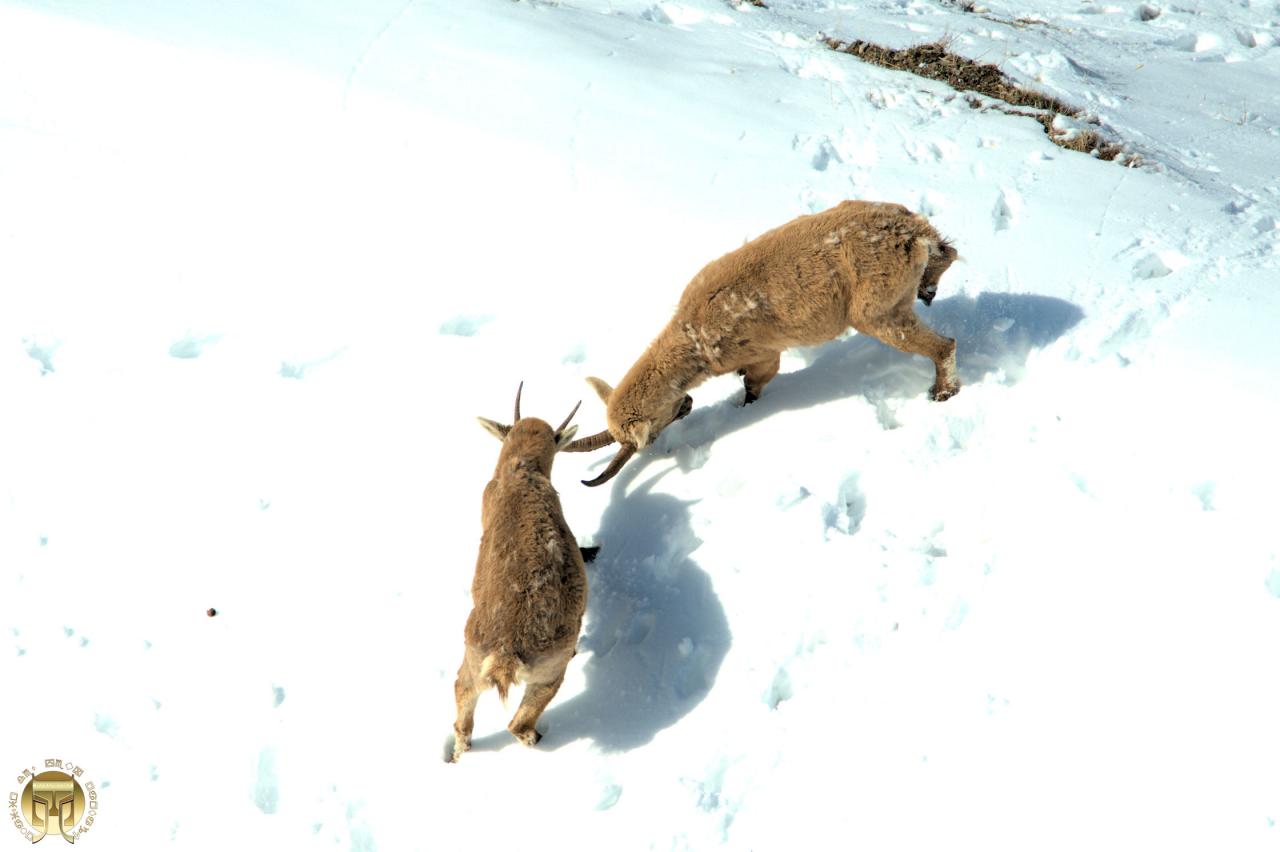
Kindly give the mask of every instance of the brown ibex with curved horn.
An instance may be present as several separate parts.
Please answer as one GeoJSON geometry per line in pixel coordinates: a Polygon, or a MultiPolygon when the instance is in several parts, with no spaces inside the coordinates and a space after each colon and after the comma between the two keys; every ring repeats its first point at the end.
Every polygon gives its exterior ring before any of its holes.
{"type": "Polygon", "coordinates": [[[584,484],[594,487],[612,478],[636,451],[649,445],[668,424],[688,414],[693,402],[686,392],[710,377],[736,371],[744,377],[745,403],[752,403],[778,371],[781,352],[789,347],[820,344],[841,335],[850,326],[902,351],[930,357],[937,375],[930,392],[932,399],[943,402],[959,391],[955,362],[955,340],[936,334],[916,318],[912,304],[916,297],[930,305],[940,277],[957,257],[957,251],[923,217],[898,204],[846,200],[828,211],[800,217],[766,233],[705,266],[687,286],[672,319],[614,389],[596,377],[587,380],[606,404],[607,430],[565,446],[569,452],[592,451],[616,442],[622,447],[603,473],[584,484]]]}
{"type": "Polygon", "coordinates": [[[514,420],[509,426],[479,417],[480,425],[503,442],[494,474],[484,491],[482,506],[482,535],[472,589],[473,607],[465,626],[465,654],[455,685],[457,708],[453,762],[469,749],[479,693],[493,685],[504,703],[512,683],[525,683],[524,697],[507,729],[524,744],[532,747],[541,737],[534,725],[561,685],[568,662],[574,656],[587,598],[587,580],[582,556],[549,478],[555,455],[570,443],[578,427],[569,425],[578,405],[557,429],[536,418],[520,418],[521,385],[516,396],[514,420]]]}

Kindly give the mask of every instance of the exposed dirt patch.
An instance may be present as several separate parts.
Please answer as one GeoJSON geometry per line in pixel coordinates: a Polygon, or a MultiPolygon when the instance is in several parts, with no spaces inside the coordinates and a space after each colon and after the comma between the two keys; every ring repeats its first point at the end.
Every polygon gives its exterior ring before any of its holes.
{"type": "Polygon", "coordinates": [[[960,91],[972,91],[1000,101],[1007,106],[985,103],[974,96],[966,99],[970,106],[979,109],[995,108],[1010,114],[1033,118],[1043,126],[1051,141],[1063,148],[1090,154],[1104,160],[1120,160],[1126,165],[1137,165],[1138,157],[1126,153],[1121,143],[1107,139],[1099,129],[1061,128],[1056,121],[1059,115],[1097,126],[1097,121],[1061,100],[1015,83],[994,65],[976,62],[949,51],[947,40],[932,42],[901,49],[894,49],[859,40],[847,42],[825,37],[824,42],[833,49],[880,66],[908,72],[945,83],[960,91]],[[1029,108],[1032,112],[1015,107],[1029,108]]]}

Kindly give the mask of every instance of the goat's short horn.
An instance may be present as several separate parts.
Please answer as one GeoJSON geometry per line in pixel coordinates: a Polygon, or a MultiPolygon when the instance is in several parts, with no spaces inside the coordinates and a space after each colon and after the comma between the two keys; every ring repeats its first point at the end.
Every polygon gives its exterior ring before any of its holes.
{"type": "Polygon", "coordinates": [[[582,480],[583,484],[589,487],[594,487],[602,484],[615,476],[636,451],[636,446],[628,444],[624,444],[604,471],[593,480],[582,480]]]}
{"type": "Polygon", "coordinates": [[[558,437],[564,431],[578,410],[581,404],[581,400],[580,399],[569,414],[555,431],[555,433],[558,437]]]}
{"type": "Polygon", "coordinates": [[[521,381],[518,387],[517,394],[515,400],[513,425],[521,419],[520,410],[520,403],[523,385],[523,381],[521,381]]]}
{"type": "Polygon", "coordinates": [[[575,440],[564,447],[562,452],[586,452],[596,450],[612,444],[616,440],[607,429],[599,433],[575,440]]]}

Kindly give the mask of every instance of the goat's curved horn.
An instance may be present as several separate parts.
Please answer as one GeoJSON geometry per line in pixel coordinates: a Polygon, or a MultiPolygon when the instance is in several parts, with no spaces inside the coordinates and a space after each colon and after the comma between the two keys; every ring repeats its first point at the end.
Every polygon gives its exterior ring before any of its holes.
{"type": "Polygon", "coordinates": [[[521,419],[520,410],[520,402],[523,385],[523,381],[521,381],[517,391],[517,394],[515,400],[513,425],[521,419]]]}
{"type": "Polygon", "coordinates": [[[623,444],[618,452],[605,470],[593,480],[582,480],[583,484],[589,487],[594,487],[602,484],[615,476],[636,451],[636,446],[628,444],[623,444]]]}
{"type": "Polygon", "coordinates": [[[559,436],[569,424],[581,405],[581,400],[579,400],[570,413],[555,431],[555,435],[559,436]]]}
{"type": "Polygon", "coordinates": [[[607,429],[602,432],[573,441],[563,448],[561,452],[586,452],[596,450],[612,444],[616,440],[607,429]]]}

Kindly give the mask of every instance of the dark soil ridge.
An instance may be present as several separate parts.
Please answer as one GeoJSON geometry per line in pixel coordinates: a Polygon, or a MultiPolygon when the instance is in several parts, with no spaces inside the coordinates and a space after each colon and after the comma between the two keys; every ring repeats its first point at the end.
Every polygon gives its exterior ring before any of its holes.
{"type": "Polygon", "coordinates": [[[1056,98],[1016,84],[994,65],[976,62],[949,51],[946,39],[902,49],[892,49],[861,40],[845,41],[829,37],[822,39],[828,47],[882,67],[905,71],[944,83],[959,91],[972,91],[1003,102],[1009,106],[986,104],[974,97],[967,98],[967,104],[976,109],[996,108],[1008,114],[1033,118],[1041,124],[1050,140],[1059,147],[1088,154],[1102,160],[1119,161],[1128,166],[1138,165],[1138,158],[1126,152],[1123,144],[1106,139],[1100,131],[1092,129],[1062,129],[1054,123],[1059,114],[1097,127],[1097,120],[1056,98]],[[1037,112],[1029,112],[1015,107],[1026,107],[1037,112]]]}

